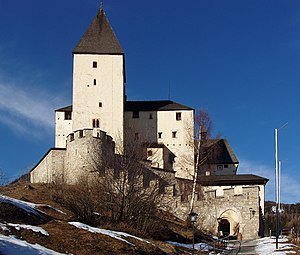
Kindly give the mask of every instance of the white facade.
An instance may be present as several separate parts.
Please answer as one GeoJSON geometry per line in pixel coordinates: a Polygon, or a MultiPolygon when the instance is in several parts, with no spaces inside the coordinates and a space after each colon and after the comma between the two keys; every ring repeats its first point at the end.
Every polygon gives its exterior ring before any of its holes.
{"type": "Polygon", "coordinates": [[[123,148],[124,105],[124,84],[123,55],[110,55],[74,54],[73,87],[73,132],[80,129],[97,128],[104,131],[115,139],[120,147],[123,148]]]}
{"type": "MultiPolygon", "coordinates": [[[[125,114],[125,137],[126,146],[134,146],[137,144],[149,144],[147,154],[148,154],[147,159],[151,161],[152,166],[160,168],[165,168],[169,170],[174,170],[176,177],[191,179],[193,178],[194,170],[194,145],[193,141],[194,135],[194,113],[193,109],[179,109],[174,110],[142,111],[126,111],[125,114]],[[155,144],[164,145],[165,149],[151,148],[152,153],[149,156],[149,148],[155,144]]],[[[174,104],[170,100],[170,104],[174,104]]]]}
{"type": "Polygon", "coordinates": [[[55,148],[66,148],[66,143],[67,137],[72,131],[72,112],[60,110],[57,110],[55,114],[55,148]]]}

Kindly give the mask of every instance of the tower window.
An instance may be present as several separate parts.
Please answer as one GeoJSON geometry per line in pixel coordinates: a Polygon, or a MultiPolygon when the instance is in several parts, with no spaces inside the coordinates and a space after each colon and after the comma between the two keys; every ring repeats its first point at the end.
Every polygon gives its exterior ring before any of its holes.
{"type": "Polygon", "coordinates": [[[152,156],[153,154],[152,150],[148,150],[147,153],[148,157],[152,156]]]}
{"type": "Polygon", "coordinates": [[[181,120],[181,112],[176,112],[176,120],[179,121],[181,120]]]}
{"type": "Polygon", "coordinates": [[[99,128],[100,126],[100,120],[98,119],[94,119],[92,120],[93,128],[99,128]]]}
{"type": "Polygon", "coordinates": [[[79,130],[79,138],[82,138],[83,136],[83,130],[79,130]]]}
{"type": "Polygon", "coordinates": [[[96,85],[97,83],[96,79],[93,79],[93,85],[96,85]]]}
{"type": "Polygon", "coordinates": [[[93,68],[97,68],[97,62],[95,61],[93,61],[93,65],[92,63],[93,68]]]}
{"type": "Polygon", "coordinates": [[[151,112],[149,115],[149,119],[153,119],[153,114],[151,112]]]}
{"type": "Polygon", "coordinates": [[[173,131],[172,134],[172,138],[176,138],[177,136],[177,131],[173,131]]]}
{"type": "Polygon", "coordinates": [[[132,116],[132,118],[139,118],[139,111],[133,111],[132,116]]]}
{"type": "Polygon", "coordinates": [[[64,119],[67,120],[71,120],[71,112],[70,111],[66,111],[65,113],[64,111],[64,116],[65,114],[64,119]]]}
{"type": "Polygon", "coordinates": [[[99,102],[99,107],[102,107],[102,102],[99,102]]]}
{"type": "Polygon", "coordinates": [[[162,138],[162,132],[158,132],[158,138],[162,138]]]}

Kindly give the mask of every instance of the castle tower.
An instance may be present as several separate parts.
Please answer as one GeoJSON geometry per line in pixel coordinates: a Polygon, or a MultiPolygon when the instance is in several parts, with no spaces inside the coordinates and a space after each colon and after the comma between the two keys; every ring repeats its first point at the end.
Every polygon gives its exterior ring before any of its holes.
{"type": "Polygon", "coordinates": [[[78,130],[92,128],[102,130],[112,137],[120,148],[123,149],[124,104],[125,74],[124,53],[101,6],[100,9],[76,47],[73,49],[73,114],[72,131],[74,132],[78,130]]]}

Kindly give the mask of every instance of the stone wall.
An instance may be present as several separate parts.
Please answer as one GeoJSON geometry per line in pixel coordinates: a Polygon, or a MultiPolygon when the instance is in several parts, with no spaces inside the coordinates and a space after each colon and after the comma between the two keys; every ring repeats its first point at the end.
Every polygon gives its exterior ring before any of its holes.
{"type": "Polygon", "coordinates": [[[68,135],[67,139],[66,156],[65,162],[64,181],[69,184],[73,184],[77,182],[82,177],[90,177],[87,175],[93,175],[100,171],[106,167],[108,162],[107,159],[112,160],[114,156],[114,150],[115,146],[113,141],[111,137],[104,132],[99,130],[87,129],[76,131],[68,135]]]}
{"type": "MultiPolygon", "coordinates": [[[[259,238],[259,226],[261,218],[260,211],[259,185],[245,185],[241,186],[201,187],[202,191],[200,195],[199,191],[194,205],[194,211],[199,215],[198,218],[197,225],[203,229],[207,230],[215,235],[219,235],[219,225],[221,220],[225,220],[229,222],[230,226],[230,235],[236,235],[240,233],[243,239],[259,238]],[[236,191],[240,189],[240,193],[236,191]]],[[[180,187],[176,186],[171,186],[166,189],[166,195],[162,204],[163,209],[173,212],[176,216],[184,220],[186,220],[190,211],[190,205],[191,195],[183,196],[182,191],[177,194],[173,190],[180,187]]]]}
{"type": "Polygon", "coordinates": [[[49,183],[57,181],[57,180],[62,178],[64,170],[64,161],[66,153],[66,149],[50,149],[37,165],[36,165],[30,173],[30,182],[35,183],[49,183]]]}

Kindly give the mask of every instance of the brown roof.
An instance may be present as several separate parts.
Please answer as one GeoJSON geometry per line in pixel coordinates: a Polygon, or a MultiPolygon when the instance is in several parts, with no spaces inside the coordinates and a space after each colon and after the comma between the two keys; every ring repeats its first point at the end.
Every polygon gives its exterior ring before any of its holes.
{"type": "Polygon", "coordinates": [[[126,101],[125,104],[125,111],[159,111],[178,110],[193,110],[193,108],[168,100],[158,100],[156,101],[126,101]]]}
{"type": "Polygon", "coordinates": [[[212,140],[202,141],[203,145],[202,146],[201,157],[206,159],[204,164],[230,164],[239,163],[231,147],[226,139],[210,139],[212,140]]]}
{"type": "Polygon", "coordinates": [[[266,184],[269,180],[266,178],[251,174],[240,174],[238,175],[224,175],[204,176],[198,176],[198,183],[203,185],[206,186],[227,185],[232,185],[261,184],[266,184]]]}
{"type": "Polygon", "coordinates": [[[55,112],[72,112],[72,105],[71,105],[69,106],[68,106],[58,109],[55,110],[55,112]]]}
{"type": "Polygon", "coordinates": [[[78,54],[114,54],[119,55],[124,53],[122,48],[102,8],[100,8],[97,14],[75,48],[74,47],[73,53],[78,54]]]}

